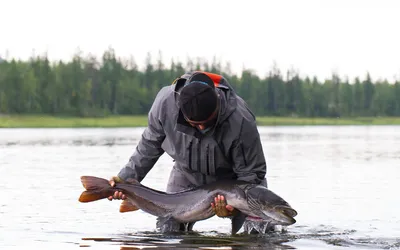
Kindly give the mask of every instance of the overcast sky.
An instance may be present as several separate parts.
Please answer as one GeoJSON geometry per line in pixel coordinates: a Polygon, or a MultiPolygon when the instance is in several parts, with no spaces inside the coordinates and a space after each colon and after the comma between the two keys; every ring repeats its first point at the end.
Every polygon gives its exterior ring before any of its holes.
{"type": "Polygon", "coordinates": [[[37,54],[47,51],[50,59],[70,60],[78,47],[86,54],[90,52],[99,56],[111,45],[120,57],[134,56],[137,63],[142,66],[149,51],[155,58],[160,49],[168,66],[172,57],[184,63],[187,57],[194,58],[200,57],[211,61],[214,56],[220,61],[231,63],[233,72],[240,72],[243,67],[253,70],[261,76],[270,69],[274,61],[282,71],[292,67],[300,71],[301,75],[317,76],[321,78],[329,77],[333,71],[351,78],[358,76],[364,77],[366,72],[370,72],[373,78],[388,78],[391,82],[395,76],[400,77],[400,0],[278,0],[274,1],[262,0],[205,0],[199,1],[167,0],[117,0],[113,1],[93,0],[0,0],[0,57],[7,56],[24,59],[29,58],[34,48],[37,54]]]}

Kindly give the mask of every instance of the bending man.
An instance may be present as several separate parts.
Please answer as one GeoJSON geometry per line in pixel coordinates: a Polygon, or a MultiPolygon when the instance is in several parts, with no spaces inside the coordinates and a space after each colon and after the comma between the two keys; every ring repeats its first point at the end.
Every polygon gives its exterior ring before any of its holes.
{"type": "MultiPolygon", "coordinates": [[[[237,95],[226,79],[220,75],[196,71],[187,73],[175,80],[173,84],[162,88],[157,95],[148,116],[148,127],[144,130],[142,137],[128,163],[118,174],[110,180],[111,185],[119,181],[125,181],[130,178],[136,179],[140,182],[153,167],[161,155],[165,152],[173,158],[175,163],[169,177],[167,192],[175,192],[224,179],[238,179],[267,186],[266,175],[266,162],[254,116],[243,99],[237,95]]],[[[238,211],[226,203],[223,196],[215,197],[215,203],[210,204],[218,216],[223,217],[230,216],[238,211]]],[[[158,223],[158,227],[161,231],[192,230],[193,224],[185,225],[171,220],[162,224],[158,223]]],[[[110,199],[126,199],[122,193],[117,192],[110,199]]]]}

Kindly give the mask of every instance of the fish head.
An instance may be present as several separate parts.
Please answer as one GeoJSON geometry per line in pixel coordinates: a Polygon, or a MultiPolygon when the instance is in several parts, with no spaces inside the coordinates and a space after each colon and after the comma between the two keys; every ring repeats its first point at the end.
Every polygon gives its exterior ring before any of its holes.
{"type": "Polygon", "coordinates": [[[296,221],[293,217],[297,216],[297,211],[290,206],[285,200],[267,188],[261,185],[257,185],[249,188],[246,193],[248,205],[250,209],[252,218],[268,221],[272,221],[278,225],[293,225],[296,221]]]}

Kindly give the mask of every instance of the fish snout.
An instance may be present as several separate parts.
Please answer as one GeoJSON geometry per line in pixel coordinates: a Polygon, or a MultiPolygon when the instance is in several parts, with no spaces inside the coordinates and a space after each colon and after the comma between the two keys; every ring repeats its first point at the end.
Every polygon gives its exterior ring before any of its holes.
{"type": "Polygon", "coordinates": [[[296,221],[296,220],[293,218],[297,216],[297,211],[289,206],[277,206],[274,208],[280,212],[282,216],[281,218],[283,223],[287,225],[291,225],[297,222],[296,221]]]}
{"type": "Polygon", "coordinates": [[[282,224],[287,226],[290,225],[295,224],[296,222],[296,220],[292,217],[286,217],[282,224]]]}
{"type": "Polygon", "coordinates": [[[276,206],[275,209],[277,209],[281,211],[282,213],[288,216],[294,218],[292,217],[296,217],[298,213],[297,212],[296,210],[288,206],[276,206]]]}

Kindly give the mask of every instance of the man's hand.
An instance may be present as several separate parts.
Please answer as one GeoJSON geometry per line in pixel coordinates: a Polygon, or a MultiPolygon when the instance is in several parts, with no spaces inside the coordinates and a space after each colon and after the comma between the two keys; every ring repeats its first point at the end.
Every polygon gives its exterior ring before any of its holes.
{"type": "Polygon", "coordinates": [[[214,203],[211,203],[212,209],[217,216],[220,217],[227,217],[235,215],[237,212],[237,210],[230,205],[227,205],[225,198],[221,195],[218,195],[218,196],[214,198],[214,203]]]}
{"type": "MultiPolygon", "coordinates": [[[[125,200],[126,198],[126,197],[122,192],[116,191],[113,196],[109,196],[108,199],[108,200],[112,201],[110,200],[116,199],[121,200],[119,199],[125,200]]],[[[115,183],[123,183],[123,180],[117,176],[113,176],[109,181],[109,182],[111,186],[115,186],[115,183]]]]}

